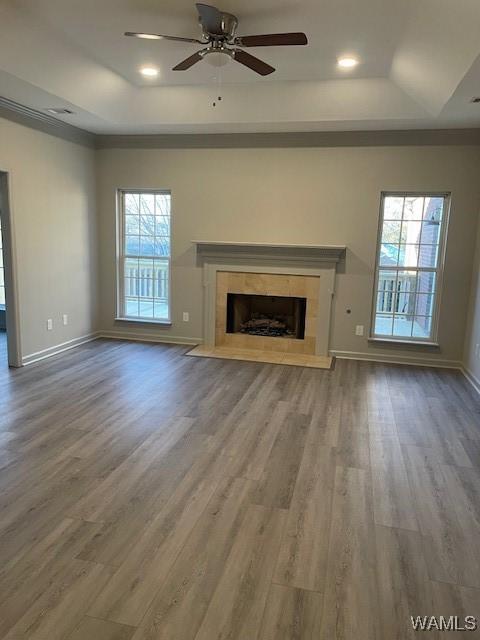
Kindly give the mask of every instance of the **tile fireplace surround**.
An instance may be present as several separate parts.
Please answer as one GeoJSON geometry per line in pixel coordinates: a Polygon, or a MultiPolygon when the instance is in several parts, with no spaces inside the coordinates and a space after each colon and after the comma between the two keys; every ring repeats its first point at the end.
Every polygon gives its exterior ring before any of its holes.
{"type": "Polygon", "coordinates": [[[331,246],[257,244],[218,242],[196,242],[198,260],[203,267],[204,301],[204,325],[203,346],[208,347],[231,348],[323,356],[328,356],[332,298],[334,291],[336,266],[345,254],[345,246],[331,246]],[[261,336],[242,333],[227,333],[227,293],[269,296],[306,298],[306,305],[304,338],[261,336]]]}
{"type": "Polygon", "coordinates": [[[317,317],[319,310],[320,276],[244,272],[240,271],[222,271],[218,270],[216,276],[215,346],[243,348],[315,355],[317,331],[317,317]],[[304,338],[262,336],[243,333],[227,333],[227,297],[228,293],[282,297],[306,298],[305,329],[304,338]]]}

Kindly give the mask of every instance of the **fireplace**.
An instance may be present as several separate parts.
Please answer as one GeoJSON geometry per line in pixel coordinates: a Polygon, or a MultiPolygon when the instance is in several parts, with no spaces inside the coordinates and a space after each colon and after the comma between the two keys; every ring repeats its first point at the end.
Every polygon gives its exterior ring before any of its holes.
{"type": "Polygon", "coordinates": [[[208,349],[233,349],[257,352],[258,361],[272,361],[265,357],[265,352],[283,354],[289,358],[295,356],[327,356],[329,348],[330,320],[335,281],[336,265],[345,254],[345,247],[336,246],[286,245],[205,241],[196,243],[198,262],[203,265],[204,307],[204,325],[203,346],[208,349]]]}
{"type": "Polygon", "coordinates": [[[289,296],[275,296],[251,294],[227,293],[227,308],[226,333],[241,333],[251,335],[267,337],[279,337],[303,340],[305,336],[306,298],[289,296]]]}
{"type": "Polygon", "coordinates": [[[215,346],[306,354],[315,354],[320,303],[319,299],[320,285],[320,277],[307,275],[245,271],[216,271],[216,282],[215,346]]]}

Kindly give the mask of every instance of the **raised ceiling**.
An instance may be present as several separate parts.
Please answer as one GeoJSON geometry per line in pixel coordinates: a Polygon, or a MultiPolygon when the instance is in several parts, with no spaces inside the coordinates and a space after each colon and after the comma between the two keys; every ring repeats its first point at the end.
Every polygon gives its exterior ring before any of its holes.
{"type": "Polygon", "coordinates": [[[202,61],[187,72],[172,72],[172,66],[195,51],[195,45],[166,41],[149,41],[124,38],[123,31],[149,31],[189,37],[200,37],[194,1],[184,0],[0,0],[0,95],[40,110],[50,107],[68,107],[76,113],[62,119],[96,133],[123,133],[340,130],[467,127],[480,126],[480,104],[471,103],[471,97],[480,94],[480,4],[475,0],[323,0],[218,0],[217,7],[239,16],[238,35],[303,30],[309,38],[309,46],[249,49],[278,70],[269,77],[260,77],[234,61],[219,70],[202,61]],[[354,55],[361,62],[353,71],[341,71],[336,63],[340,55],[354,55]],[[158,79],[146,80],[137,71],[143,65],[155,65],[159,70],[158,79]],[[223,97],[216,107],[211,106],[218,94],[223,97]]]}

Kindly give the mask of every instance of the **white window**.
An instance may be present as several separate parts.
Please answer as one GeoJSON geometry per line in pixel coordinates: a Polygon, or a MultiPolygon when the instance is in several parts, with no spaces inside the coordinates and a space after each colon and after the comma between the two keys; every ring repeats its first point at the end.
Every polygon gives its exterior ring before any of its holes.
{"type": "Polygon", "coordinates": [[[386,193],[382,195],[375,280],[373,318],[371,332],[373,338],[389,340],[435,342],[437,337],[439,299],[442,277],[449,208],[449,194],[410,194],[386,193]]]}
{"type": "Polygon", "coordinates": [[[167,191],[137,191],[123,190],[119,192],[118,243],[117,267],[118,271],[118,305],[117,313],[120,318],[160,322],[169,322],[171,317],[170,312],[171,229],[171,194],[167,191]]]}

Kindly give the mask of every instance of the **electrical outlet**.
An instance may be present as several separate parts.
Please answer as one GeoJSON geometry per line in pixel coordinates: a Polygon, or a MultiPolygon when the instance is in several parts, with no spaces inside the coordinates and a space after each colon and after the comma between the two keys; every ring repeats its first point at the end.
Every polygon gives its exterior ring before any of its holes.
{"type": "Polygon", "coordinates": [[[185,322],[189,322],[189,312],[183,312],[183,321],[185,322]]]}
{"type": "Polygon", "coordinates": [[[49,331],[53,330],[53,320],[51,319],[47,319],[47,330],[49,331]]]}
{"type": "Polygon", "coordinates": [[[480,345],[478,342],[475,346],[475,354],[477,358],[480,356],[480,345]]]}
{"type": "Polygon", "coordinates": [[[364,326],[362,325],[356,325],[356,327],[355,334],[358,336],[363,336],[364,334],[364,326]]]}
{"type": "Polygon", "coordinates": [[[68,325],[68,316],[67,314],[63,314],[63,325],[66,326],[68,325]]]}

